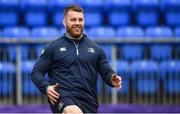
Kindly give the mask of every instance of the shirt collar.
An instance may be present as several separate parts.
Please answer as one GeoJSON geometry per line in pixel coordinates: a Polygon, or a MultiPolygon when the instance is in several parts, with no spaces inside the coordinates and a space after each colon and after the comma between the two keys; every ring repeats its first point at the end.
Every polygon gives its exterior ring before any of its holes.
{"type": "Polygon", "coordinates": [[[72,40],[81,40],[83,38],[84,34],[83,34],[78,38],[74,38],[67,32],[65,32],[65,36],[72,40]]]}

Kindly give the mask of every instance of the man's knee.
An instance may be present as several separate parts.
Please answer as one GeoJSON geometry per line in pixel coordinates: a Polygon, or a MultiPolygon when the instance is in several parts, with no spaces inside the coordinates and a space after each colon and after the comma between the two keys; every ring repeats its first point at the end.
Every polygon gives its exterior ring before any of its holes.
{"type": "Polygon", "coordinates": [[[79,107],[75,105],[68,105],[70,106],[66,106],[63,111],[63,114],[74,113],[83,114],[83,113],[79,107]]]}

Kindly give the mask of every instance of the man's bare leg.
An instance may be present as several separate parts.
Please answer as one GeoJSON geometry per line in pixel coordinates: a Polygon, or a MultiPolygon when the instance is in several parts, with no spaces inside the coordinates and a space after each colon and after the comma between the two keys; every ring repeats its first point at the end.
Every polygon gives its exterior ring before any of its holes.
{"type": "Polygon", "coordinates": [[[69,114],[72,113],[70,114],[74,113],[79,114],[83,114],[83,113],[80,108],[76,105],[68,105],[70,106],[66,106],[63,111],[62,114],[69,114]]]}

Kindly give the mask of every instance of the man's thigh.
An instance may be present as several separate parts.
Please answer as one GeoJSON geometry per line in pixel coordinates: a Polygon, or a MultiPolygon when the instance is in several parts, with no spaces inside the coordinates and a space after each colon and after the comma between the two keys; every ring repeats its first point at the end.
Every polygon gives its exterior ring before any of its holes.
{"type": "Polygon", "coordinates": [[[83,114],[82,110],[76,105],[70,105],[68,106],[67,106],[64,108],[62,113],[65,114],[72,113],[83,114]]]}
{"type": "Polygon", "coordinates": [[[56,101],[55,105],[52,105],[51,102],[49,102],[51,109],[53,113],[62,113],[65,108],[69,111],[72,111],[70,110],[71,108],[76,111],[80,110],[82,112],[75,102],[69,97],[62,97],[60,98],[59,98],[57,102],[56,101]],[[71,107],[69,106],[74,106],[72,107],[71,107]],[[73,107],[75,106],[77,107],[73,107]]]}

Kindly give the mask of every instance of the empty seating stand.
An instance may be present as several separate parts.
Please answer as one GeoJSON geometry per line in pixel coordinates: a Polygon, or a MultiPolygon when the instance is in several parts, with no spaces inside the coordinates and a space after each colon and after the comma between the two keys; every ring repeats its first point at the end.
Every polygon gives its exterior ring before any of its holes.
{"type": "Polygon", "coordinates": [[[126,61],[122,60],[118,60],[116,66],[117,73],[120,77],[121,75],[122,81],[122,88],[118,93],[118,101],[121,102],[127,103],[130,102],[131,97],[130,93],[131,95],[131,84],[130,69],[130,64],[126,61]]]}
{"type": "Polygon", "coordinates": [[[168,61],[162,61],[160,65],[161,73],[162,88],[163,88],[162,92],[163,96],[163,103],[170,104],[178,104],[180,100],[179,98],[180,92],[180,68],[179,70],[180,66],[180,61],[178,60],[170,60],[168,61]]]}
{"type": "Polygon", "coordinates": [[[161,4],[159,5],[161,5],[161,9],[164,14],[165,22],[165,24],[172,27],[176,27],[180,25],[180,1],[178,0],[161,0],[161,4]]]}
{"type": "Polygon", "coordinates": [[[0,100],[1,104],[13,104],[14,102],[15,92],[16,83],[15,79],[16,81],[15,65],[9,62],[0,62],[0,83],[1,81],[0,86],[0,100]]]}
{"type": "Polygon", "coordinates": [[[132,16],[130,12],[131,10],[130,11],[131,7],[130,9],[131,1],[129,0],[106,0],[106,4],[105,2],[106,8],[108,8],[108,12],[110,12],[106,15],[108,15],[108,21],[110,26],[117,27],[122,26],[126,26],[130,25],[132,21],[131,18],[132,16]]]}
{"type": "MultiPolygon", "coordinates": [[[[14,27],[8,27],[4,28],[2,32],[2,36],[3,38],[7,38],[22,39],[29,38],[30,36],[30,32],[28,28],[26,27],[21,26],[18,26],[14,27]]],[[[8,60],[12,62],[15,61],[17,56],[16,51],[16,46],[14,45],[5,45],[4,48],[5,49],[1,51],[3,51],[2,53],[6,54],[6,52],[4,52],[7,48],[7,55],[8,53],[7,57],[1,59],[4,61],[7,61],[8,60]]],[[[26,45],[22,45],[21,48],[22,53],[21,57],[23,60],[28,59],[28,46],[26,45]]]]}
{"type": "Polygon", "coordinates": [[[158,74],[159,68],[157,63],[153,61],[149,60],[143,60],[141,61],[134,61],[131,65],[131,74],[133,87],[132,90],[134,91],[132,97],[133,95],[133,100],[135,100],[134,102],[138,103],[142,103],[144,102],[152,104],[160,102],[158,98],[159,98],[160,92],[159,93],[160,87],[159,82],[160,78],[158,74]]]}
{"type": "Polygon", "coordinates": [[[12,1],[6,0],[0,0],[0,27],[15,26],[19,24],[19,18],[20,20],[19,13],[19,8],[20,10],[19,5],[19,0],[10,0],[12,1]]]}
{"type": "Polygon", "coordinates": [[[21,5],[21,9],[24,15],[24,19],[25,25],[31,27],[40,26],[44,26],[48,24],[48,20],[47,15],[48,15],[47,11],[48,5],[47,7],[48,3],[47,0],[22,0],[21,5]]]}
{"type": "Polygon", "coordinates": [[[133,8],[136,13],[136,20],[138,25],[143,26],[155,26],[159,24],[159,0],[134,0],[133,7],[133,8]]]}

